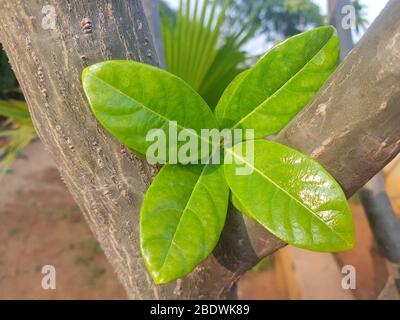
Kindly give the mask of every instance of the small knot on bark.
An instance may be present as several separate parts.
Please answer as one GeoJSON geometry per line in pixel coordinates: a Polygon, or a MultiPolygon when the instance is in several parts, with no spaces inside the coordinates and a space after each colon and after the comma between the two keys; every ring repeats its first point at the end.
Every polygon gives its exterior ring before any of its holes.
{"type": "Polygon", "coordinates": [[[91,19],[87,18],[83,18],[81,22],[81,28],[83,32],[87,34],[92,33],[93,29],[93,25],[91,19]]]}

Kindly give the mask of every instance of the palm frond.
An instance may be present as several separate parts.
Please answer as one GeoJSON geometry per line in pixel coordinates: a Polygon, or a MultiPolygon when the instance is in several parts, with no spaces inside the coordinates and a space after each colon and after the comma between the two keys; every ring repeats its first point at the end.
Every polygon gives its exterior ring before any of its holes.
{"type": "Polygon", "coordinates": [[[222,27],[227,20],[226,13],[231,0],[180,0],[179,8],[174,19],[168,10],[161,10],[161,16],[164,46],[166,55],[167,69],[187,82],[208,102],[211,107],[215,106],[224,89],[243,68],[246,56],[240,49],[255,31],[247,25],[235,33],[227,37],[222,37],[222,27]]]}

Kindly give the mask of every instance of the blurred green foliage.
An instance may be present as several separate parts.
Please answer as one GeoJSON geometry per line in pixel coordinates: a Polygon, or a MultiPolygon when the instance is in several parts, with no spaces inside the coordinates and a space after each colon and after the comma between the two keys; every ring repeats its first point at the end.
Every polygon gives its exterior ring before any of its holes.
{"type": "Polygon", "coordinates": [[[233,0],[229,12],[229,19],[232,26],[238,23],[245,23],[250,15],[255,13],[255,17],[252,23],[258,30],[258,32],[266,35],[268,40],[274,42],[281,40],[302,32],[314,27],[320,26],[324,24],[324,17],[321,13],[320,7],[311,0],[254,0],[250,1],[244,0],[233,0]]]}
{"type": "Polygon", "coordinates": [[[160,3],[161,21],[164,46],[166,57],[167,70],[183,79],[195,89],[206,101],[210,106],[215,107],[224,90],[234,77],[246,68],[246,54],[241,49],[252,36],[256,30],[252,25],[252,17],[248,18],[247,22],[233,32],[223,33],[223,26],[227,24],[227,11],[232,2],[231,0],[181,0],[178,11],[174,11],[164,2],[160,3]]]}
{"type": "Polygon", "coordinates": [[[243,48],[255,34],[266,33],[268,41],[274,42],[304,31],[308,28],[324,25],[324,18],[320,12],[320,7],[310,0],[254,0],[250,1],[240,0],[180,0],[177,12],[170,8],[165,0],[160,0],[160,6],[162,33],[166,58],[167,70],[183,79],[195,89],[213,109],[227,86],[238,74],[246,69],[251,62],[243,48]]]}
{"type": "Polygon", "coordinates": [[[9,171],[15,159],[20,153],[32,140],[36,136],[26,102],[20,100],[16,100],[16,98],[24,99],[20,92],[16,78],[8,62],[8,58],[0,45],[0,179],[9,171]]]}

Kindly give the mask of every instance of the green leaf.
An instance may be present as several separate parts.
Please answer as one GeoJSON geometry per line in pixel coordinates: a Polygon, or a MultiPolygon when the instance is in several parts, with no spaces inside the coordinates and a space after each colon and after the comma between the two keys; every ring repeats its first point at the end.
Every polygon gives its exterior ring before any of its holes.
{"type": "Polygon", "coordinates": [[[218,241],[224,225],[227,211],[229,190],[224,177],[223,166],[205,165],[186,166],[174,165],[165,165],[155,179],[147,192],[142,205],[140,217],[140,232],[141,248],[145,263],[156,284],[163,284],[183,277],[189,273],[212,252],[218,241]]]}
{"type": "Polygon", "coordinates": [[[250,217],[245,208],[241,203],[239,199],[232,193],[231,196],[231,202],[236,209],[247,216],[249,216],[250,217]]]}
{"type": "MultiPolygon", "coordinates": [[[[225,175],[228,183],[236,199],[234,204],[249,216],[257,221],[280,239],[290,244],[307,249],[326,252],[344,251],[352,248],[354,244],[354,228],[351,213],[345,196],[340,186],[328,172],[316,161],[297,151],[274,142],[263,140],[256,140],[254,144],[254,164],[247,161],[238,150],[237,145],[227,150],[226,157],[233,155],[233,164],[225,164],[225,175]],[[254,171],[249,175],[236,175],[236,169],[244,165],[254,171]]],[[[246,143],[242,143],[243,154],[247,154],[246,143]]]]}
{"type": "Polygon", "coordinates": [[[216,109],[216,116],[223,128],[231,128],[254,129],[256,138],[266,137],[277,133],[300,111],[309,103],[337,66],[339,59],[339,43],[337,33],[333,27],[328,26],[315,29],[291,38],[278,45],[270,51],[244,76],[240,74],[232,86],[225,91],[216,109]]]}
{"type": "MultiPolygon", "coordinates": [[[[169,127],[173,120],[177,122],[177,134],[191,129],[195,131],[194,138],[198,140],[200,148],[200,138],[201,129],[209,129],[218,128],[216,120],[210,109],[201,97],[188,85],[184,81],[169,73],[155,67],[132,61],[107,61],[90,66],[83,71],[83,87],[93,112],[102,125],[121,142],[130,148],[144,155],[153,141],[146,141],[146,136],[151,129],[164,129],[168,141],[170,136],[169,127]]],[[[179,142],[177,147],[178,149],[187,142],[179,142]]],[[[199,158],[198,154],[194,154],[193,158],[199,158]]],[[[161,161],[165,159],[156,159],[161,161]]]]}
{"type": "Polygon", "coordinates": [[[221,107],[223,100],[227,97],[233,96],[238,89],[242,84],[243,81],[251,70],[244,70],[236,76],[234,80],[229,84],[225,90],[223,95],[217,107],[214,111],[214,113],[220,125],[220,128],[223,129],[227,126],[224,125],[224,120],[220,117],[221,107]]]}

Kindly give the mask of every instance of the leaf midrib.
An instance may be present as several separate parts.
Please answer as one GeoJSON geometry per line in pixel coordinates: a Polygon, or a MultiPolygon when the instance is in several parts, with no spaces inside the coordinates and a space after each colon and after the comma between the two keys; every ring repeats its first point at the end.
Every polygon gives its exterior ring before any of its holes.
{"type": "MultiPolygon", "coordinates": [[[[326,46],[332,38],[333,34],[332,35],[324,44],[309,60],[303,67],[292,76],[277,90],[270,96],[262,102],[245,116],[241,119],[234,125],[229,129],[234,129],[243,122],[256,112],[267,104],[270,100],[274,98],[286,88],[293,80],[295,78],[303,71],[304,71],[313,60],[326,46]]],[[[243,78],[243,79],[239,85],[249,76],[249,74],[243,78]]],[[[238,89],[236,89],[235,94],[236,92],[238,89]]],[[[233,98],[234,94],[232,94],[233,98]]]]}
{"type": "Polygon", "coordinates": [[[293,199],[302,207],[312,214],[312,216],[316,217],[317,219],[321,223],[334,233],[334,234],[348,245],[349,245],[348,241],[342,237],[342,236],[329,226],[315,213],[295,197],[288,192],[273,180],[262,172],[262,171],[257,168],[251,164],[243,158],[239,156],[235,153],[231,151],[233,149],[228,149],[228,153],[229,151],[233,156],[247,165],[255,171],[260,175],[265,178],[271,183],[284,193],[291,199],[293,199]]]}
{"type": "MultiPolygon", "coordinates": [[[[90,74],[86,75],[94,78],[102,83],[108,87],[112,88],[115,91],[125,97],[138,103],[144,109],[155,115],[160,118],[166,122],[170,123],[174,120],[171,120],[167,118],[161,114],[144,105],[144,104],[136,100],[125,93],[119,89],[100,78],[92,74],[90,74]]],[[[203,141],[207,142],[209,144],[211,143],[207,140],[203,139],[202,136],[197,134],[196,130],[195,130],[191,128],[187,128],[182,126],[176,120],[176,126],[182,130],[183,131],[189,132],[190,135],[198,138],[203,141]],[[196,132],[194,136],[192,130],[196,132]]]]}
{"type": "Polygon", "coordinates": [[[160,268],[158,272],[161,272],[164,267],[167,260],[170,254],[172,246],[175,242],[175,238],[178,231],[181,223],[185,214],[186,214],[189,208],[189,204],[196,190],[199,185],[201,178],[206,169],[209,165],[208,164],[204,166],[204,167],[199,175],[199,176],[196,182],[184,208],[182,211],[182,215],[181,215],[173,236],[171,240],[164,259],[160,268]]]}

